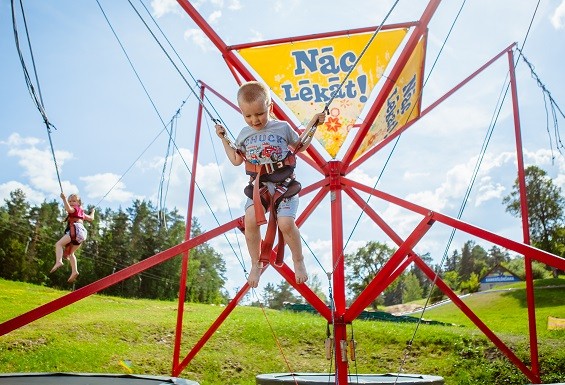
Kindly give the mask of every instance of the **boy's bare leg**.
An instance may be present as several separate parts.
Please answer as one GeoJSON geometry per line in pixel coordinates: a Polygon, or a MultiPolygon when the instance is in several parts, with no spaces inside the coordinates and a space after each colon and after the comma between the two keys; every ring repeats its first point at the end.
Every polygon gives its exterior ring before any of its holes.
{"type": "Polygon", "coordinates": [[[278,217],[278,225],[283,235],[285,243],[288,245],[291,252],[294,266],[295,276],[296,283],[301,284],[308,280],[308,276],[302,252],[302,248],[299,230],[294,221],[294,218],[290,217],[278,217]]]}
{"type": "Polygon", "coordinates": [[[248,278],[248,283],[251,288],[257,288],[262,270],[259,266],[260,250],[261,238],[260,227],[256,223],[254,208],[253,204],[245,211],[245,236],[246,242],[251,259],[251,269],[248,278]]]}
{"type": "Polygon", "coordinates": [[[50,271],[50,274],[54,272],[63,265],[62,259],[63,259],[64,248],[66,244],[68,244],[71,240],[70,236],[66,233],[55,245],[55,249],[56,261],[54,265],[50,271]]]}

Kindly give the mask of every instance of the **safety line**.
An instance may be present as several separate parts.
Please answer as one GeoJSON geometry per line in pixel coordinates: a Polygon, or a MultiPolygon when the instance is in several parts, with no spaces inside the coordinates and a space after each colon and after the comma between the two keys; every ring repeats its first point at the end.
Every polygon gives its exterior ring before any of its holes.
{"type": "MultiPolygon", "coordinates": [[[[457,216],[459,220],[462,216],[479,171],[495,127],[499,117],[511,83],[509,81],[505,89],[501,90],[502,96],[498,105],[493,112],[493,117],[491,120],[491,124],[488,129],[478,158],[473,171],[472,177],[468,186],[457,216]]],[[[401,372],[407,356],[410,352],[418,330],[431,299],[432,292],[439,276],[440,271],[448,256],[448,253],[455,235],[456,229],[453,228],[446,248],[444,254],[433,279],[429,286],[428,296],[418,319],[414,332],[405,349],[405,353],[398,372],[401,372]]],[[[538,0],[522,45],[523,47],[527,40],[528,36],[539,6],[540,0],[538,0]]],[[[514,64],[514,69],[518,65],[518,59],[514,64]]],[[[506,83],[506,78],[504,83],[506,83]]]]}
{"type": "Polygon", "coordinates": [[[384,24],[393,11],[396,6],[399,2],[399,0],[396,0],[388,12],[379,26],[375,31],[365,46],[348,72],[347,72],[345,77],[334,92],[332,94],[329,101],[325,104],[324,111],[328,111],[329,106],[338,94],[341,89],[353,71],[357,66],[360,60],[370,46],[377,35],[381,30],[384,24]]]}
{"type": "MultiPolygon", "coordinates": [[[[292,376],[294,381],[296,385],[298,385],[298,383],[293,370],[292,369],[288,360],[283,350],[282,345],[277,337],[277,336],[273,327],[266,313],[264,306],[259,301],[260,307],[263,313],[267,323],[270,329],[276,344],[283,358],[291,376],[292,376]]],[[[255,292],[254,288],[253,290],[252,288],[253,292],[255,292]]]]}
{"type": "Polygon", "coordinates": [[[137,9],[130,0],[128,0],[129,3],[152,36],[169,60],[190,90],[197,98],[200,104],[204,110],[209,116],[212,121],[217,124],[220,124],[220,120],[214,117],[205,105],[203,101],[198,97],[196,92],[182,73],[176,64],[152,31],[147,24],[137,9]]]}
{"type": "MultiPolygon", "coordinates": [[[[169,60],[180,74],[192,93],[197,99],[199,103],[215,124],[221,123],[220,119],[214,118],[204,104],[204,102],[189,83],[187,81],[163,46],[159,41],[154,33],[130,0],[128,0],[130,4],[142,22],[158,44],[169,60]]],[[[157,28],[187,72],[194,82],[197,83],[197,81],[174,47],[148,9],[145,5],[142,0],[139,0],[141,4],[157,28]]],[[[234,252],[238,261],[242,267],[246,278],[249,276],[242,256],[241,247],[237,234],[237,230],[234,229],[236,239],[240,254],[234,252]]],[[[227,194],[221,171],[219,168],[220,178],[228,206],[228,209],[231,219],[233,219],[233,215],[227,198],[227,194]]],[[[209,99],[204,94],[204,97],[208,102],[213,110],[219,116],[217,111],[209,99]]],[[[213,140],[211,140],[216,160],[216,164],[219,164],[213,140]]],[[[231,134],[225,123],[222,123],[228,132],[231,134]]],[[[231,243],[227,237],[226,238],[231,247],[231,243]]],[[[209,131],[210,133],[209,126],[207,126],[209,131]]]]}
{"type": "Polygon", "coordinates": [[[20,6],[28,43],[29,50],[39,95],[36,93],[23,56],[20,46],[14,4],[14,0],[11,0],[12,21],[15,43],[18,53],[21,65],[23,70],[26,83],[29,92],[33,100],[43,119],[47,132],[52,156],[55,168],[57,178],[61,193],[63,193],[63,189],[53,143],[51,135],[51,128],[56,129],[56,128],[49,120],[46,113],[41,93],[40,85],[36,67],[28,28],[22,0],[20,0],[20,6]]]}
{"type": "MultiPolygon", "coordinates": [[[[180,158],[188,172],[194,180],[195,185],[217,224],[221,225],[209,202],[193,175],[188,165],[176,143],[173,138],[172,142],[180,158]]],[[[111,23],[98,0],[96,0],[106,20],[124,53],[126,56],[139,81],[141,82],[144,89],[152,104],[155,105],[137,73],[124,47],[111,24],[111,23]]],[[[171,135],[163,121],[155,106],[156,112],[163,123],[164,127],[161,131],[146,148],[142,153],[130,167],[127,171],[129,171],[139,159],[155,141],[165,129],[171,138],[171,135]]],[[[206,111],[206,108],[192,87],[187,83],[192,93],[198,100],[198,101],[206,111]]],[[[151,30],[149,30],[161,48],[164,50],[164,48],[158,40],[151,30]]],[[[128,0],[140,18],[142,17],[129,0],[128,0]]],[[[225,234],[224,235],[233,251],[233,246],[225,234]]],[[[116,186],[125,174],[114,184],[112,188],[116,186]]],[[[143,22],[148,29],[148,26],[142,18],[143,22]]],[[[170,56],[165,52],[170,61],[171,60],[170,56]]],[[[103,200],[109,193],[109,192],[101,199],[103,200]]],[[[186,78],[181,75],[186,82],[186,78]]],[[[212,118],[214,121],[218,121],[216,119],[212,118]]],[[[175,68],[179,69],[175,64],[175,68]]],[[[176,112],[179,113],[180,109],[176,112]]],[[[173,117],[171,121],[175,118],[173,117]]]]}

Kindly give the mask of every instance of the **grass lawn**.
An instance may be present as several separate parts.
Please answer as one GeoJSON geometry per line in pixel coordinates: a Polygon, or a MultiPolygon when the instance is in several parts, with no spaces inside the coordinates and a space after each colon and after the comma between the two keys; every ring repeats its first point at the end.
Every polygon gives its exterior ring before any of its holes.
{"type": "MultiPolygon", "coordinates": [[[[135,300],[95,295],[0,337],[0,372],[55,372],[126,373],[119,361],[130,360],[134,373],[169,376],[171,372],[177,303],[167,301],[135,300]]],[[[376,321],[357,321],[347,327],[348,338],[354,337],[357,342],[357,360],[349,363],[350,373],[370,373],[381,374],[390,372],[413,373],[442,376],[446,385],[485,384],[527,384],[531,382],[453,305],[449,304],[425,311],[424,318],[458,325],[454,326],[422,325],[376,321]],[[408,350],[406,343],[413,338],[413,345],[408,350]]],[[[324,346],[327,324],[323,318],[313,314],[238,306],[186,368],[180,376],[203,384],[255,384],[255,376],[264,373],[311,372],[320,373],[334,373],[333,360],[326,360],[324,346]]],[[[466,298],[465,302],[529,367],[529,344],[525,292],[523,288],[475,295],[466,298]]],[[[565,317],[565,291],[564,287],[542,288],[549,285],[558,286],[565,285],[565,280],[549,280],[536,289],[538,341],[542,379],[544,383],[565,381],[565,331],[547,331],[547,316],[565,317]]],[[[0,280],[0,323],[61,296],[66,292],[22,283],[0,280]]],[[[224,308],[217,305],[187,304],[185,309],[181,359],[185,357],[224,308]]]]}

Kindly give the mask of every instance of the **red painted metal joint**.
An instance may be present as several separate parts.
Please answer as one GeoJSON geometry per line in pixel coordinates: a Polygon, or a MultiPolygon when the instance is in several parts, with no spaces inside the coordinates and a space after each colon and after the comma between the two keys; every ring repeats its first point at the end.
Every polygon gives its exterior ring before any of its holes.
{"type": "Polygon", "coordinates": [[[341,171],[341,167],[342,163],[343,162],[334,160],[329,162],[328,161],[329,178],[329,182],[330,190],[334,190],[341,189],[341,178],[343,175],[341,171]]]}

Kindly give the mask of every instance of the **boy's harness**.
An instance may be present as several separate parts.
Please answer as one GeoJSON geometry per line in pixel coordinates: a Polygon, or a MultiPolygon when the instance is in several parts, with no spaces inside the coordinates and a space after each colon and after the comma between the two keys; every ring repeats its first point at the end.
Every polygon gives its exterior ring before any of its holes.
{"type": "MultiPolygon", "coordinates": [[[[280,161],[267,162],[260,164],[253,164],[246,160],[245,165],[246,172],[250,177],[249,184],[245,187],[244,192],[246,196],[253,200],[255,213],[256,222],[258,226],[267,223],[265,213],[261,208],[270,213],[265,239],[261,242],[261,251],[259,261],[259,267],[262,267],[269,263],[272,249],[277,228],[277,216],[276,212],[279,205],[284,199],[289,198],[299,193],[301,189],[300,183],[295,180],[294,170],[296,163],[296,158],[294,154],[290,152],[284,160],[280,161]],[[269,192],[265,182],[271,182],[275,184],[275,190],[272,196],[269,192]]],[[[284,242],[282,234],[279,228],[278,233],[279,243],[277,249],[277,254],[275,264],[278,266],[282,265],[284,258],[284,242]]]]}

